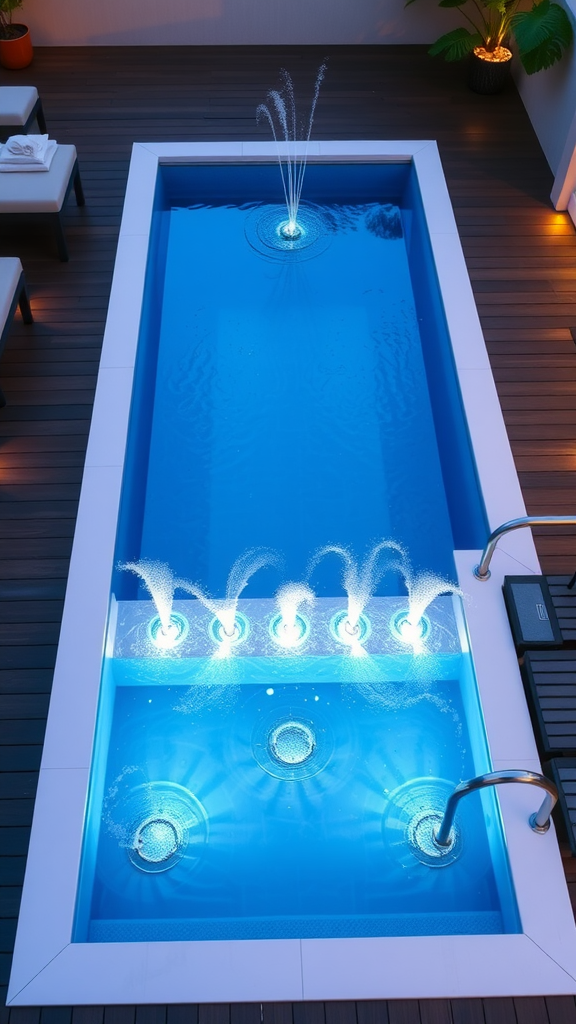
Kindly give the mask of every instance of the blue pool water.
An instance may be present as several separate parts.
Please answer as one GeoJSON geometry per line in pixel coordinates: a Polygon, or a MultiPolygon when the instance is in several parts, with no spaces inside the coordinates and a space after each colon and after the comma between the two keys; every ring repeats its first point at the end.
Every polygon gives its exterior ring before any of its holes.
{"type": "Polygon", "coordinates": [[[264,547],[277,553],[276,562],[255,572],[238,604],[246,625],[246,639],[221,657],[210,612],[181,592],[173,607],[187,627],[179,647],[159,651],[150,639],[151,596],[134,573],[115,571],[76,920],[75,941],[117,941],[493,933],[520,928],[494,795],[474,795],[462,804],[452,854],[440,862],[427,836],[455,783],[490,767],[459,597],[441,597],[429,608],[426,640],[413,647],[394,634],[393,623],[406,604],[406,589],[397,565],[391,564],[365,609],[369,628],[360,649],[341,644],[333,629],[344,600],[341,558],[330,554],[308,571],[313,553],[327,544],[343,546],[360,562],[382,538],[401,544],[415,576],[430,573],[455,581],[453,550],[483,544],[485,517],[462,413],[417,187],[409,165],[308,167],[301,246],[282,248],[270,233],[281,213],[277,167],[164,168],[159,183],[117,544],[117,562],[156,559],[215,598],[223,598],[230,566],[247,549],[264,547]],[[306,613],[307,637],[297,652],[279,650],[270,631],[279,584],[306,578],[319,600],[306,613]]]}

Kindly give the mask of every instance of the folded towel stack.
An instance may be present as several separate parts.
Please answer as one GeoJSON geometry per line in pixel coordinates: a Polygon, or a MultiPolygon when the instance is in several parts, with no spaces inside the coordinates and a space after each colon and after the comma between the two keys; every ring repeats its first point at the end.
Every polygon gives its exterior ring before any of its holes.
{"type": "Polygon", "coordinates": [[[0,148],[0,172],[48,171],[58,144],[54,140],[49,139],[48,135],[16,135],[9,138],[5,144],[0,148]]]}

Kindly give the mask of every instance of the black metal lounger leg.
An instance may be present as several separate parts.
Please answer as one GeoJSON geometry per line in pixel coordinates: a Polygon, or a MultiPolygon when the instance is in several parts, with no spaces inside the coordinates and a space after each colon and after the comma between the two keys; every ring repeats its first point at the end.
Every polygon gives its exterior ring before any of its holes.
{"type": "Polygon", "coordinates": [[[42,134],[47,134],[48,131],[44,114],[41,100],[39,98],[36,113],[36,118],[39,129],[42,134]]]}
{"type": "Polygon", "coordinates": [[[79,206],[85,206],[85,198],[79,171],[78,166],[76,165],[74,177],[74,187],[77,204],[79,206]]]}
{"type": "Polygon", "coordinates": [[[18,303],[22,317],[24,323],[29,324],[33,323],[33,317],[29,299],[25,285],[22,285],[18,299],[18,303]]]}
{"type": "Polygon", "coordinates": [[[4,394],[1,388],[0,389],[0,408],[4,408],[6,405],[6,399],[4,394]]]}
{"type": "Polygon", "coordinates": [[[69,261],[69,254],[66,239],[65,237],[60,213],[58,213],[53,215],[53,221],[55,228],[58,251],[60,259],[63,263],[69,261]]]}

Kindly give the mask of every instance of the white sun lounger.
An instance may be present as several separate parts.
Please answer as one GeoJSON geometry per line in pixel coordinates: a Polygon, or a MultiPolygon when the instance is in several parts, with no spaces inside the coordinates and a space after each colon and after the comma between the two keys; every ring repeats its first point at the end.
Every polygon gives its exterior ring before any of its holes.
{"type": "MultiPolygon", "coordinates": [[[[32,323],[33,319],[25,284],[21,261],[15,257],[0,258],[0,355],[6,342],[17,306],[20,307],[22,318],[25,323],[32,323]]],[[[0,407],[4,406],[6,402],[4,395],[0,388],[0,407]]]]}
{"type": "Polygon", "coordinates": [[[47,128],[41,101],[37,89],[31,86],[1,86],[0,91],[0,141],[5,141],[10,135],[27,133],[36,120],[41,133],[46,134],[47,128]]]}
{"type": "Polygon", "coordinates": [[[78,206],[83,206],[85,202],[78,166],[76,150],[73,145],[58,145],[49,170],[45,172],[26,172],[6,173],[0,172],[0,214],[1,218],[33,220],[49,217],[55,229],[59,255],[62,261],[67,261],[69,257],[61,216],[63,207],[73,186],[78,206]]]}

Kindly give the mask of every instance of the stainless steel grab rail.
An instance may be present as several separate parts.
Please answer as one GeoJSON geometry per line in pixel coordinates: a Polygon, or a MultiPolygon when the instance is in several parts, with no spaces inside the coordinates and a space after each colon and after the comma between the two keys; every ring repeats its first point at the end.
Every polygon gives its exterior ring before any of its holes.
{"type": "Polygon", "coordinates": [[[540,787],[546,791],[546,795],[539,810],[530,816],[529,823],[533,830],[541,834],[548,831],[550,823],[550,815],[558,799],[557,789],[552,782],[540,774],[525,770],[505,770],[498,772],[486,773],[470,780],[460,783],[449,797],[440,827],[434,838],[435,844],[440,847],[447,847],[451,845],[450,835],[458,803],[462,797],[471,792],[491,786],[503,783],[526,783],[540,787]]]}
{"type": "Polygon", "coordinates": [[[485,547],[479,564],[475,566],[473,572],[477,580],[484,581],[489,579],[491,574],[489,567],[496,546],[500,538],[507,533],[524,527],[562,525],[576,525],[576,517],[566,516],[541,516],[531,517],[527,516],[512,520],[503,524],[491,533],[485,547]]]}

